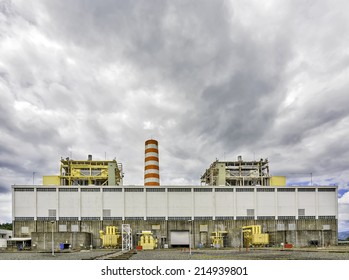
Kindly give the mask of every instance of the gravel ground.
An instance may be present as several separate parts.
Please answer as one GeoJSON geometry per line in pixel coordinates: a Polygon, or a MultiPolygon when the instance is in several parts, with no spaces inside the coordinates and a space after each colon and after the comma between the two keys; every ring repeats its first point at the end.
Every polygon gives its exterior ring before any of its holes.
{"type": "Polygon", "coordinates": [[[95,258],[115,252],[115,250],[91,250],[93,251],[85,250],[87,251],[71,252],[55,252],[55,254],[53,257],[51,252],[34,252],[30,251],[16,252],[12,252],[0,251],[0,260],[83,260],[88,259],[95,258]]]}
{"type": "Polygon", "coordinates": [[[257,249],[259,250],[242,251],[236,250],[216,250],[193,250],[191,255],[188,251],[184,252],[179,250],[163,250],[141,251],[131,257],[131,260],[208,260],[349,260],[349,250],[333,251],[309,250],[311,251],[303,250],[289,250],[287,251],[278,249],[274,250],[269,249],[265,250],[257,249]]]}
{"type": "MultiPolygon", "coordinates": [[[[258,249],[246,251],[240,251],[237,249],[223,249],[219,250],[211,249],[194,249],[190,255],[188,249],[161,249],[142,251],[132,254],[130,260],[349,260],[349,247],[344,248],[320,249],[294,249],[290,250],[272,249],[258,249]]],[[[101,250],[98,249],[90,251],[70,252],[56,252],[54,257],[51,253],[35,252],[12,252],[0,251],[0,260],[81,260],[100,259],[119,254],[117,250],[101,250]]]]}

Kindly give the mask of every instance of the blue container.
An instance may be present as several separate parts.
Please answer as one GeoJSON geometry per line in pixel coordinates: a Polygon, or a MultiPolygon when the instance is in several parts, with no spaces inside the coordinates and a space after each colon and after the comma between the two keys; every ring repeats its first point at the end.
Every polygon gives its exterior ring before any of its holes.
{"type": "Polygon", "coordinates": [[[64,248],[64,243],[60,243],[60,250],[63,250],[64,248]]]}

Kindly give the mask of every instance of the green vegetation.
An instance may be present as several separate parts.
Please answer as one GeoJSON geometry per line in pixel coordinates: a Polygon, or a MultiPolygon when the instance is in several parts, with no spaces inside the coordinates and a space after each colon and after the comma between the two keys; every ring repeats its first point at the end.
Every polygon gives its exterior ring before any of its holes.
{"type": "Polygon", "coordinates": [[[12,230],[12,223],[2,223],[4,224],[0,224],[0,229],[11,230],[12,230]]]}

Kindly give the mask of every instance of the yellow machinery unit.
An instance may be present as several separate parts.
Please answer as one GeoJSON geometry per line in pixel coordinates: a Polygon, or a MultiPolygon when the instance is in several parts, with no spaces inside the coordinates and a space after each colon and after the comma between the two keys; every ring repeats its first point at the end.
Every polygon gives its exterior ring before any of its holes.
{"type": "Polygon", "coordinates": [[[261,226],[259,225],[254,225],[250,226],[244,226],[242,227],[243,237],[243,241],[244,247],[257,246],[264,246],[268,244],[269,244],[269,235],[264,233],[265,234],[261,233],[261,226]]]}
{"type": "Polygon", "coordinates": [[[210,237],[212,242],[212,246],[216,248],[223,248],[224,246],[224,237],[226,236],[227,232],[228,231],[214,231],[216,232],[212,232],[211,237],[210,237]]]}
{"type": "Polygon", "coordinates": [[[151,231],[143,231],[139,234],[140,236],[138,243],[138,246],[140,246],[142,250],[152,250],[156,248],[157,248],[157,239],[153,237],[153,235],[151,231]]]}
{"type": "Polygon", "coordinates": [[[115,247],[119,246],[120,242],[120,239],[121,235],[119,231],[118,233],[118,228],[115,226],[107,226],[106,228],[106,232],[104,233],[105,232],[101,230],[100,233],[100,237],[102,240],[102,247],[108,248],[112,247],[116,248],[115,247]]]}

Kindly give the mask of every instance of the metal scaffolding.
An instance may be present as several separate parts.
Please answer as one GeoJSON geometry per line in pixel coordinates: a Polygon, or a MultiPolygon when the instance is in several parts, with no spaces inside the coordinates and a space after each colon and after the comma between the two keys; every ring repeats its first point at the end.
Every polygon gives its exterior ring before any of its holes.
{"type": "Polygon", "coordinates": [[[132,249],[132,230],[130,226],[130,224],[122,224],[122,251],[127,251],[132,249]]]}

